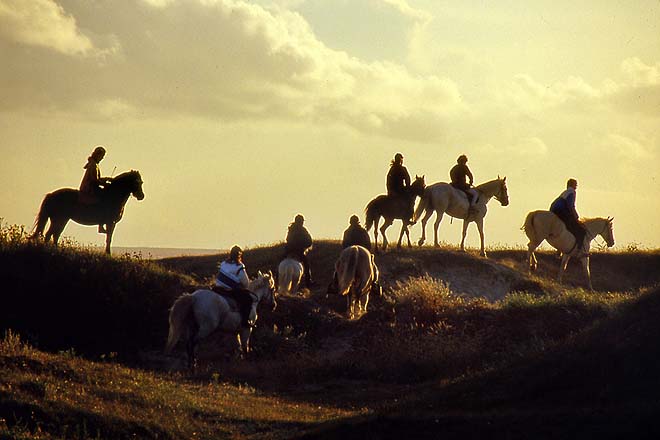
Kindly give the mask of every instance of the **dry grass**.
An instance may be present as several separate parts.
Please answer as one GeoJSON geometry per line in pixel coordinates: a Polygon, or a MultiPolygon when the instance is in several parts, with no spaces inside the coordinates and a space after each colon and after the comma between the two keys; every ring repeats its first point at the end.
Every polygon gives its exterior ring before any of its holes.
{"type": "MultiPolygon", "coordinates": [[[[7,293],[0,296],[0,328],[11,328],[0,345],[0,438],[125,438],[133,436],[155,438],[287,438],[316,431],[322,423],[399,409],[401,402],[422,394],[429,384],[471,384],[487,397],[507,395],[508,391],[488,390],[482,378],[554,357],[574,363],[574,343],[628,314],[632,306],[645,297],[657,295],[659,251],[596,253],[591,260],[596,292],[582,290],[579,270],[569,268],[567,287],[554,283],[556,261],[551,253],[540,253],[540,272],[531,278],[526,275],[523,250],[495,248],[487,260],[454,251],[425,248],[390,252],[376,256],[386,293],[380,298],[372,298],[368,314],[353,322],[344,319],[345,298],[324,296],[339,249],[338,242],[318,242],[310,256],[319,287],[302,297],[281,297],[275,313],[262,311],[253,338],[253,358],[249,361],[227,361],[212,337],[199,348],[203,364],[196,374],[168,372],[173,360],[159,355],[167,330],[167,309],[181,292],[209,281],[221,256],[183,257],[152,262],[133,256],[109,257],[68,244],[58,249],[25,240],[24,229],[0,227],[0,272],[7,293]],[[159,361],[145,363],[145,352],[159,361]]],[[[274,268],[282,255],[281,245],[246,250],[245,257],[250,274],[274,268]]],[[[449,387],[435,391],[468,402],[449,387]]],[[[650,319],[639,311],[636,320],[650,319]]]]}

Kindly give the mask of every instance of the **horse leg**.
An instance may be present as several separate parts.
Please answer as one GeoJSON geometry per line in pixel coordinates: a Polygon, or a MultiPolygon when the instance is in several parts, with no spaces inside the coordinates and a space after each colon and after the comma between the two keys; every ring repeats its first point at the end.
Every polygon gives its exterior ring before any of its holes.
{"type": "Polygon", "coordinates": [[[380,217],[377,217],[374,222],[374,252],[378,253],[378,228],[380,217]]]}
{"type": "Polygon", "coordinates": [[[239,337],[241,350],[241,354],[243,359],[247,359],[249,352],[250,352],[249,341],[252,329],[250,327],[246,328],[242,328],[239,332],[239,337]]]}
{"type": "Polygon", "coordinates": [[[402,225],[401,228],[400,233],[397,244],[397,248],[400,249],[401,247],[402,239],[404,235],[407,231],[407,225],[405,221],[402,221],[402,225]]]}
{"type": "Polygon", "coordinates": [[[437,247],[439,246],[439,235],[438,237],[439,227],[444,213],[439,211],[437,211],[436,219],[434,223],[434,246],[437,247]]]}
{"type": "Polygon", "coordinates": [[[465,252],[464,244],[467,232],[468,224],[469,226],[469,221],[466,219],[464,219],[463,222],[462,233],[462,237],[460,245],[460,250],[463,252],[465,252]]]}
{"type": "Polygon", "coordinates": [[[531,241],[527,244],[528,249],[527,256],[528,269],[528,273],[530,274],[537,269],[537,260],[534,252],[536,248],[541,244],[539,243],[535,243],[531,241]]]}
{"type": "Polygon", "coordinates": [[[483,218],[476,220],[478,231],[480,235],[480,255],[483,257],[487,257],[485,249],[484,240],[483,222],[484,222],[483,218]]]}
{"type": "Polygon", "coordinates": [[[383,250],[386,250],[388,245],[388,241],[386,235],[386,229],[390,226],[392,225],[393,221],[392,219],[385,219],[385,221],[383,225],[380,229],[381,232],[383,245],[382,246],[383,250]]]}
{"type": "Polygon", "coordinates": [[[405,230],[405,234],[407,239],[408,247],[411,248],[412,246],[410,239],[409,225],[407,223],[405,230]]]}
{"type": "Polygon", "coordinates": [[[426,237],[426,232],[425,234],[426,229],[426,225],[430,217],[433,213],[433,210],[427,209],[421,223],[422,231],[422,235],[418,242],[418,245],[421,246],[424,244],[426,237]]]}
{"type": "Polygon", "coordinates": [[[111,254],[110,248],[112,237],[115,228],[115,224],[116,223],[112,222],[106,225],[106,244],[105,253],[109,255],[111,254]]]}
{"type": "Polygon", "coordinates": [[[57,247],[59,239],[65,227],[68,222],[68,219],[51,219],[51,224],[48,231],[46,235],[46,240],[47,242],[52,235],[53,243],[57,247]]]}
{"type": "Polygon", "coordinates": [[[567,254],[562,254],[562,259],[560,265],[560,269],[558,279],[559,284],[562,284],[563,276],[564,272],[566,269],[569,261],[571,257],[567,254]]]}
{"type": "Polygon", "coordinates": [[[196,366],[195,349],[197,341],[196,336],[196,332],[196,330],[189,331],[188,338],[186,344],[186,348],[188,359],[188,368],[192,371],[194,371],[196,366]]]}
{"type": "Polygon", "coordinates": [[[587,278],[588,284],[590,291],[594,290],[592,286],[590,271],[590,260],[589,256],[586,256],[580,259],[587,278]]]}

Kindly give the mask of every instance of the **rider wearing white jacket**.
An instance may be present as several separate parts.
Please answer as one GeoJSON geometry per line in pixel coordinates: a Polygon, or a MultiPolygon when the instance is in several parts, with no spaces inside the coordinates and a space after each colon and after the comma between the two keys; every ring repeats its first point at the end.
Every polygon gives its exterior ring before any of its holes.
{"type": "Polygon", "coordinates": [[[236,301],[238,305],[242,320],[242,325],[247,326],[256,321],[256,297],[252,292],[247,289],[249,282],[245,267],[242,261],[242,249],[238,246],[233,246],[230,252],[229,258],[220,264],[218,272],[213,290],[236,301]]]}

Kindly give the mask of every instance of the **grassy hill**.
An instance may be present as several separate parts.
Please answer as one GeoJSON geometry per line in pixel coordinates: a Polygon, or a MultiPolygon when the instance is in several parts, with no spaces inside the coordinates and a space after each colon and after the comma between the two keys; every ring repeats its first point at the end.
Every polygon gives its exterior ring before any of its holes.
{"type": "MultiPolygon", "coordinates": [[[[566,287],[554,283],[558,262],[550,252],[539,255],[539,274],[527,277],[523,251],[504,249],[490,251],[488,260],[447,249],[420,248],[396,250],[376,256],[386,293],[371,300],[368,313],[357,321],[344,319],[345,299],[324,294],[340,247],[337,242],[320,241],[310,255],[319,287],[300,296],[280,297],[275,312],[261,311],[253,337],[253,356],[248,362],[225,356],[232,345],[214,336],[200,345],[201,367],[194,375],[183,369],[183,352],[168,358],[161,353],[167,330],[167,310],[179,294],[210,282],[221,255],[173,258],[150,262],[131,256],[111,257],[69,246],[58,249],[25,241],[22,234],[4,230],[0,237],[0,272],[3,288],[0,298],[0,331],[9,331],[0,345],[0,438],[130,438],[292,438],[306,436],[365,438],[489,436],[499,438],[541,438],[594,433],[601,437],[633,431],[636,438],[652,431],[660,382],[655,377],[660,357],[656,346],[660,303],[660,252],[595,253],[592,259],[593,293],[582,289],[583,275],[578,264],[569,266],[566,287]]],[[[250,274],[275,268],[282,252],[280,244],[247,250],[244,257],[250,274]]]]}

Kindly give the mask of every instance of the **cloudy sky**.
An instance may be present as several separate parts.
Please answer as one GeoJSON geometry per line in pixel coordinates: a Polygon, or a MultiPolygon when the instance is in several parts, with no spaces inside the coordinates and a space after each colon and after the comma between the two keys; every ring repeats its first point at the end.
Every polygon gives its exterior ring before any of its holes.
{"type": "MultiPolygon", "coordinates": [[[[100,168],[105,176],[136,168],[143,175],[145,200],[130,199],[113,243],[119,246],[226,248],[234,243],[250,246],[281,241],[295,213],[304,213],[310,233],[317,238],[339,238],[351,214],[361,214],[368,200],[384,191],[389,160],[400,150],[411,174],[425,175],[428,184],[445,180],[458,155],[467,153],[477,184],[506,174],[512,204],[505,208],[492,201],[486,221],[487,244],[521,245],[527,242],[519,228],[528,210],[545,209],[571,176],[579,179],[578,210],[583,216],[614,216],[618,246],[660,247],[660,181],[660,1],[564,0],[441,1],[437,0],[101,0],[0,0],[0,215],[4,223],[32,225],[43,195],[59,187],[78,187],[87,158],[96,144],[109,150],[100,168]]],[[[103,243],[94,228],[70,224],[64,233],[83,243],[103,243]]],[[[441,239],[457,244],[461,223],[443,220],[441,239]]],[[[468,245],[478,244],[477,230],[470,227],[468,245]]],[[[387,234],[393,241],[400,228],[396,224],[387,234]]],[[[414,240],[421,234],[418,225],[411,230],[414,240]]]]}

